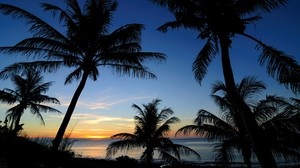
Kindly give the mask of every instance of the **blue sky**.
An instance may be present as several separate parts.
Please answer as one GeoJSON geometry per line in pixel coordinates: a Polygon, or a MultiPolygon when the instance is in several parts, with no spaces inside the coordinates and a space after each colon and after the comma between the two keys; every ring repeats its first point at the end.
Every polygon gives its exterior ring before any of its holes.
{"type": "MultiPolygon", "coordinates": [[[[176,131],[179,127],[191,123],[199,109],[205,109],[218,112],[210,97],[211,84],[217,80],[223,80],[219,55],[210,66],[207,74],[200,86],[194,78],[192,68],[192,64],[197,54],[203,46],[203,41],[196,39],[197,33],[189,30],[171,30],[166,33],[158,32],[156,28],[166,22],[173,20],[172,15],[165,9],[154,5],[147,0],[120,0],[118,9],[115,13],[111,30],[130,23],[141,23],[145,25],[142,42],[143,51],[153,51],[167,54],[167,61],[160,64],[152,63],[144,64],[157,75],[157,80],[139,79],[114,75],[109,69],[100,69],[100,78],[95,82],[89,80],[81,96],[72,118],[69,128],[73,130],[74,135],[84,134],[85,137],[109,136],[113,133],[126,132],[133,132],[133,116],[137,113],[130,107],[134,103],[138,105],[145,104],[156,98],[162,99],[161,108],[172,107],[175,116],[181,119],[181,123],[174,126],[171,131],[176,131]]],[[[263,19],[248,27],[247,32],[270,45],[284,51],[299,61],[300,47],[300,14],[299,10],[300,0],[290,0],[286,7],[276,10],[269,14],[262,15],[263,19]]],[[[259,66],[258,61],[259,52],[255,51],[255,43],[244,38],[236,37],[230,50],[233,69],[237,82],[244,77],[251,75],[266,83],[268,88],[258,99],[268,94],[276,94],[280,96],[295,97],[292,92],[281,86],[272,78],[268,76],[264,67],[259,66]]],[[[55,107],[64,113],[77,86],[77,82],[64,86],[64,79],[71,70],[67,69],[60,69],[56,74],[45,74],[44,82],[55,81],[47,94],[57,98],[61,101],[61,105],[55,107]]],[[[26,112],[21,122],[25,123],[24,130],[29,136],[54,136],[62,120],[63,114],[43,114],[47,126],[42,126],[37,118],[26,112]]],[[[0,46],[12,45],[25,38],[31,36],[24,22],[7,16],[0,15],[0,46]]],[[[21,1],[17,0],[0,0],[0,3],[6,3],[19,6],[39,16],[59,29],[56,20],[41,12],[39,5],[42,0],[21,1]]],[[[13,63],[25,60],[20,56],[11,56],[0,54],[0,69],[13,63]]],[[[12,88],[10,80],[0,81],[0,89],[7,88],[12,88]]],[[[0,104],[0,120],[4,120],[7,105],[0,104]]],[[[62,0],[52,0],[51,4],[61,4],[62,0]]]]}

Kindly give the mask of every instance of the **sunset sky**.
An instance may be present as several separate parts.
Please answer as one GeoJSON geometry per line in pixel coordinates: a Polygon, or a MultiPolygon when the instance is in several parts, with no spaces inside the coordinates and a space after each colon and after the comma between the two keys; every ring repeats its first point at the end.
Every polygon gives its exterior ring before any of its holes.
{"type": "MultiPolygon", "coordinates": [[[[211,84],[217,80],[223,80],[219,55],[214,61],[201,85],[193,77],[192,64],[197,54],[203,46],[203,41],[196,40],[197,32],[182,29],[170,31],[166,33],[158,32],[156,28],[166,22],[173,20],[172,15],[165,9],[154,5],[147,0],[119,0],[119,6],[114,16],[111,31],[130,23],[141,23],[145,25],[142,42],[143,51],[161,52],[167,54],[167,61],[160,64],[149,63],[145,65],[157,75],[157,80],[138,79],[125,76],[121,77],[115,75],[108,69],[100,69],[100,76],[96,82],[89,80],[78,102],[67,131],[68,134],[72,129],[72,137],[91,138],[105,138],[117,133],[126,132],[133,132],[134,125],[133,116],[137,114],[131,107],[133,103],[141,106],[157,98],[162,100],[160,108],[171,107],[175,116],[181,119],[181,123],[172,126],[172,137],[179,127],[192,123],[199,109],[205,109],[219,114],[217,108],[210,98],[211,84]]],[[[274,11],[270,14],[263,14],[263,19],[248,27],[248,33],[277,48],[293,56],[299,63],[300,59],[300,0],[290,0],[287,6],[274,11]]],[[[283,86],[277,84],[275,80],[267,75],[265,68],[260,66],[258,62],[259,53],[255,49],[255,43],[245,38],[236,37],[232,45],[231,51],[233,69],[237,82],[246,76],[255,76],[266,84],[268,89],[256,99],[263,98],[267,94],[289,97],[296,97],[283,86]]],[[[46,125],[42,125],[38,118],[26,111],[21,120],[24,124],[24,133],[30,136],[37,136],[42,137],[46,136],[53,137],[61,123],[64,114],[43,114],[46,125]]],[[[64,80],[71,69],[61,69],[54,74],[44,74],[44,82],[55,81],[46,94],[59,99],[62,105],[52,105],[63,113],[65,113],[71,98],[78,84],[77,82],[64,86],[64,80]]],[[[7,46],[12,45],[25,38],[31,36],[24,21],[15,19],[10,16],[0,15],[0,46],[7,46]]],[[[47,2],[44,0],[0,0],[0,3],[7,3],[21,7],[37,15],[55,27],[61,29],[57,21],[50,17],[49,13],[42,12],[39,7],[40,2],[47,2]]],[[[26,60],[19,55],[11,56],[4,54],[0,54],[0,70],[12,63],[26,60]]],[[[0,103],[0,120],[4,121],[6,111],[10,106],[0,103]]],[[[7,88],[13,89],[10,80],[1,80],[0,89],[7,88]]],[[[51,3],[64,7],[63,0],[52,0],[51,3]]]]}

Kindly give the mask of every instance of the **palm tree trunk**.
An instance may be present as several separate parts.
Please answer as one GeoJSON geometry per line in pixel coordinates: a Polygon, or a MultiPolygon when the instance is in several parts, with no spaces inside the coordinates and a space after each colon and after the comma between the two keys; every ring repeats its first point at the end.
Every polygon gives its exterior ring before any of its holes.
{"type": "Polygon", "coordinates": [[[245,139],[242,146],[242,153],[244,161],[247,167],[248,168],[252,168],[251,159],[251,148],[247,140],[245,139]]]}
{"type": "Polygon", "coordinates": [[[252,168],[251,162],[251,158],[249,156],[245,156],[244,154],[243,158],[245,163],[247,167],[248,168],[252,168]]]}
{"type": "Polygon", "coordinates": [[[27,105],[26,103],[21,102],[19,107],[18,109],[17,116],[16,120],[12,121],[12,123],[10,124],[14,125],[13,130],[13,131],[16,135],[18,131],[20,131],[21,127],[20,129],[20,123],[21,117],[23,113],[26,109],[27,105]]]}
{"type": "Polygon", "coordinates": [[[153,159],[153,154],[154,150],[153,147],[148,147],[146,150],[146,165],[150,167],[151,167],[153,159]]]}
{"type": "Polygon", "coordinates": [[[240,112],[240,117],[246,129],[249,136],[250,140],[254,147],[254,151],[260,163],[263,168],[276,168],[277,166],[273,156],[271,152],[271,147],[267,143],[266,138],[258,126],[252,113],[248,106],[239,95],[236,88],[234,77],[230,61],[229,53],[230,39],[225,35],[220,35],[219,37],[220,41],[222,58],[222,65],[224,78],[226,86],[228,90],[229,95],[234,106],[234,107],[238,108],[238,112],[240,112]]]}
{"type": "Polygon", "coordinates": [[[62,140],[67,127],[73,113],[76,106],[78,100],[85,86],[88,76],[88,74],[86,73],[84,73],[80,82],[73,96],[69,106],[68,107],[67,111],[62,122],[54,140],[53,139],[52,149],[53,151],[57,151],[62,140]]]}
{"type": "Polygon", "coordinates": [[[16,134],[19,130],[19,125],[21,117],[22,114],[20,113],[18,113],[18,115],[14,123],[14,128],[13,130],[16,134]]]}

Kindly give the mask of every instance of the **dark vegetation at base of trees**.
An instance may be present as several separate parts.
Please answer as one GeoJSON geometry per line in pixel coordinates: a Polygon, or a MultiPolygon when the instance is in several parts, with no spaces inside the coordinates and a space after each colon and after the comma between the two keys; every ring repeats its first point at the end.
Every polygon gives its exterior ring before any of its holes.
{"type": "Polygon", "coordinates": [[[1,147],[0,157],[3,161],[2,165],[5,164],[10,168],[19,167],[21,168],[26,167],[45,167],[43,166],[51,167],[55,167],[57,163],[62,164],[66,163],[70,161],[74,158],[74,153],[69,151],[61,151],[53,152],[46,146],[38,143],[29,138],[21,136],[17,136],[10,132],[0,132],[0,149],[1,147]]]}
{"type": "MultiPolygon", "coordinates": [[[[120,167],[129,168],[143,168],[148,167],[155,168],[159,168],[161,164],[155,163],[149,166],[139,162],[135,159],[127,156],[120,156],[114,160],[104,159],[98,159],[88,158],[76,157],[75,153],[67,147],[63,148],[66,150],[52,151],[48,141],[44,139],[35,140],[24,136],[18,136],[12,132],[4,125],[0,125],[0,166],[6,166],[10,168],[63,168],[122,168],[120,167]]],[[[180,164],[172,166],[178,168],[184,167],[191,168],[196,166],[191,165],[178,165],[180,164]]]]}

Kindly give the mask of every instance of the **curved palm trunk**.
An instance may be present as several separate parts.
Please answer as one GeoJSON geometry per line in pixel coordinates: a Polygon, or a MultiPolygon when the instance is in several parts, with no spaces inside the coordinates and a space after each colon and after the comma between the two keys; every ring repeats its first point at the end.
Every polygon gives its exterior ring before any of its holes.
{"type": "Polygon", "coordinates": [[[14,133],[17,134],[17,132],[21,130],[20,122],[21,118],[21,117],[23,113],[26,109],[26,107],[27,105],[23,103],[20,103],[20,108],[18,109],[22,109],[16,114],[18,114],[16,120],[11,123],[11,131],[12,129],[14,133]]]}
{"type": "Polygon", "coordinates": [[[243,138],[242,145],[242,153],[244,161],[247,167],[248,168],[252,168],[251,159],[251,146],[246,138],[247,138],[248,137],[244,136],[245,138],[243,138]]]}
{"type": "Polygon", "coordinates": [[[84,73],[80,82],[73,96],[69,106],[68,107],[67,111],[62,122],[54,140],[53,139],[52,150],[54,150],[54,151],[58,150],[60,144],[62,140],[67,127],[73,113],[76,106],[78,100],[85,86],[88,76],[88,74],[84,73]]]}
{"type": "Polygon", "coordinates": [[[145,152],[146,152],[146,165],[151,167],[151,166],[153,159],[153,154],[154,150],[153,147],[148,147],[150,148],[147,148],[145,152]]]}
{"type": "Polygon", "coordinates": [[[19,113],[14,123],[14,128],[13,129],[16,134],[20,129],[20,123],[21,117],[21,113],[19,113]]]}
{"type": "Polygon", "coordinates": [[[250,156],[247,152],[247,154],[243,153],[243,157],[244,161],[247,166],[247,168],[252,168],[251,161],[251,154],[250,156]]]}
{"type": "Polygon", "coordinates": [[[254,151],[260,163],[263,168],[276,168],[277,166],[273,156],[271,152],[271,147],[266,143],[266,139],[262,133],[256,122],[254,117],[251,113],[251,111],[247,104],[243,100],[239,95],[236,88],[232,69],[230,61],[229,53],[229,49],[230,41],[227,35],[222,35],[218,38],[220,39],[222,63],[223,73],[226,87],[227,87],[229,95],[234,107],[238,108],[238,112],[241,112],[240,117],[246,129],[249,136],[250,140],[254,147],[254,151]]]}

